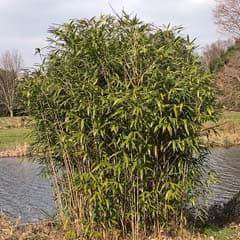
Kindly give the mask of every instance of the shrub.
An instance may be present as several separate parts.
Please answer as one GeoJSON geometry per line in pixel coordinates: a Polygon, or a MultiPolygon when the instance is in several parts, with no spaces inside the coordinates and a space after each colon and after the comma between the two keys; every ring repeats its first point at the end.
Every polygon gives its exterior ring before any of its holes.
{"type": "Polygon", "coordinates": [[[214,92],[211,77],[206,73],[193,53],[195,49],[193,42],[181,36],[179,29],[161,29],[150,24],[146,24],[125,14],[121,17],[102,16],[98,19],[76,20],[50,29],[51,35],[49,53],[41,67],[41,71],[25,83],[25,94],[28,98],[28,106],[31,114],[35,120],[35,149],[45,156],[40,160],[45,162],[55,181],[58,202],[61,214],[69,218],[82,238],[104,238],[115,231],[126,237],[129,233],[134,240],[141,234],[156,232],[184,223],[184,210],[187,203],[194,202],[199,192],[203,187],[199,179],[202,173],[203,153],[204,147],[200,140],[201,127],[207,121],[216,119],[214,92]]]}

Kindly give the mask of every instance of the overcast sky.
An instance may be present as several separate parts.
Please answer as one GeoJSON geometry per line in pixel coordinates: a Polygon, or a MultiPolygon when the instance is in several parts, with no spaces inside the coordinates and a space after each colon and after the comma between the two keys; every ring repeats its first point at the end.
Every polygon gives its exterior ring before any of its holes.
{"type": "Polygon", "coordinates": [[[75,18],[87,18],[99,15],[103,13],[112,13],[110,5],[119,13],[123,9],[130,14],[137,15],[140,19],[160,26],[170,24],[184,27],[184,33],[189,34],[192,39],[195,38],[198,45],[203,46],[224,37],[217,32],[216,27],[213,22],[212,11],[215,5],[215,0],[0,0],[0,52],[10,49],[18,49],[22,54],[26,66],[30,66],[40,61],[38,57],[34,55],[34,49],[43,47],[47,45],[46,39],[48,35],[47,30],[53,23],[61,24],[75,18]]]}

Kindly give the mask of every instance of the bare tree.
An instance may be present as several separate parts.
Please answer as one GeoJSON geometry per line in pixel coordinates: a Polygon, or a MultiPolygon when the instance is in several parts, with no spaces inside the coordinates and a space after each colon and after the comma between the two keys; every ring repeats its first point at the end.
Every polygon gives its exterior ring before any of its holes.
{"type": "Polygon", "coordinates": [[[212,61],[221,57],[224,53],[226,49],[225,43],[222,41],[218,41],[204,47],[203,52],[203,62],[208,66],[212,61]]]}
{"type": "Polygon", "coordinates": [[[228,48],[234,44],[234,41],[230,40],[222,41],[223,40],[219,40],[203,48],[202,57],[202,61],[205,66],[212,72],[218,67],[218,64],[221,64],[221,61],[224,61],[223,57],[228,48]]]}
{"type": "Polygon", "coordinates": [[[19,74],[21,70],[23,62],[21,55],[18,50],[14,50],[11,52],[7,50],[0,57],[0,100],[3,105],[5,105],[8,111],[10,116],[13,117],[13,110],[16,104],[17,87],[19,76],[19,74]]]}
{"type": "Polygon", "coordinates": [[[214,12],[215,23],[216,23],[221,31],[229,33],[234,37],[239,38],[240,36],[240,0],[216,0],[217,5],[216,6],[213,12],[214,12]]]}

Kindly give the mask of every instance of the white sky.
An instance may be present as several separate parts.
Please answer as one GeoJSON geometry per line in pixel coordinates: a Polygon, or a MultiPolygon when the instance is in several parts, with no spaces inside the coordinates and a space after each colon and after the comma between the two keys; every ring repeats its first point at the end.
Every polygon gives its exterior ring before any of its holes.
{"type": "Polygon", "coordinates": [[[68,21],[74,18],[83,18],[97,16],[104,13],[112,13],[110,5],[119,13],[123,9],[130,14],[137,15],[140,19],[160,26],[170,24],[184,27],[184,33],[189,34],[192,39],[197,38],[196,43],[202,47],[223,37],[217,32],[212,15],[212,10],[215,5],[215,0],[0,0],[0,52],[13,49],[18,49],[22,54],[26,66],[30,66],[40,61],[38,57],[34,55],[34,49],[47,46],[46,38],[49,36],[47,32],[48,27],[55,23],[60,24],[68,21]]]}

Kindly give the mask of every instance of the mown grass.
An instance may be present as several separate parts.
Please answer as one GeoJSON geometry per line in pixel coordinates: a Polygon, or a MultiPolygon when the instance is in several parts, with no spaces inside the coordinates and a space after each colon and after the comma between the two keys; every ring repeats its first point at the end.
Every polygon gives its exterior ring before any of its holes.
{"type": "Polygon", "coordinates": [[[27,117],[12,117],[14,118],[6,117],[1,117],[0,120],[0,150],[3,149],[9,149],[13,148],[17,146],[28,145],[30,144],[31,140],[30,134],[31,128],[29,124],[29,118],[27,117]]]}
{"type": "Polygon", "coordinates": [[[0,149],[13,148],[17,146],[19,146],[27,144],[27,146],[30,142],[31,141],[30,138],[29,133],[30,135],[30,129],[24,128],[10,128],[8,129],[0,129],[0,149]]]}

